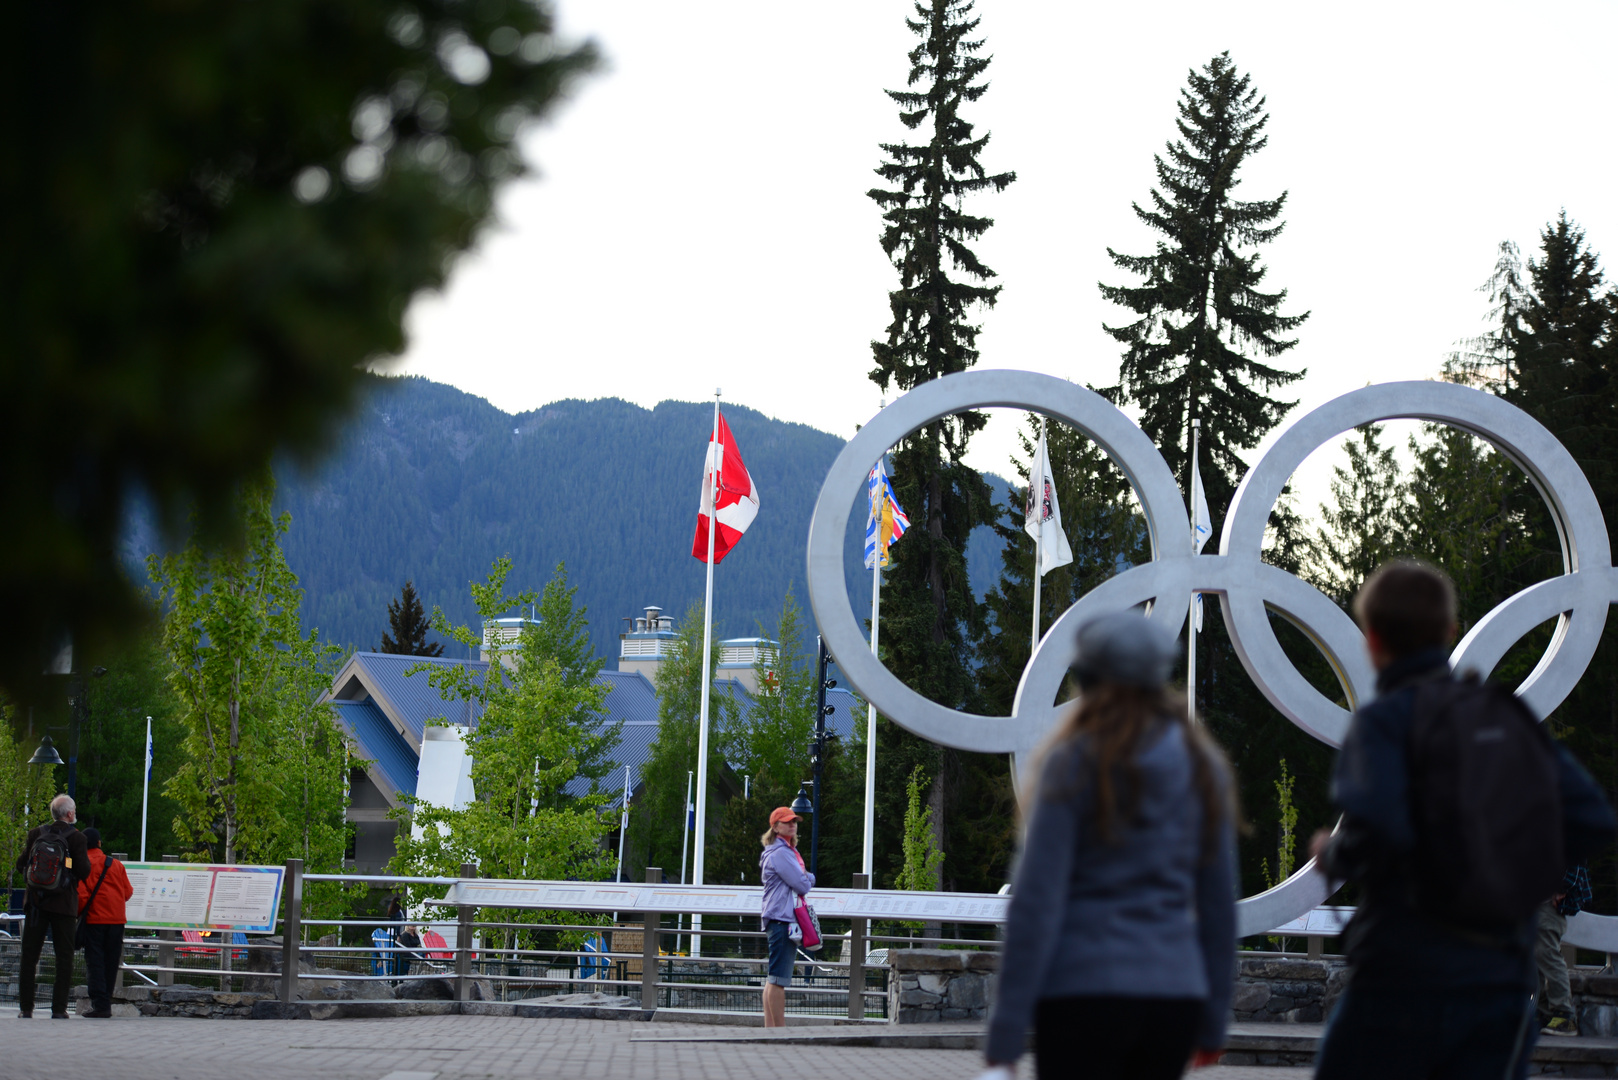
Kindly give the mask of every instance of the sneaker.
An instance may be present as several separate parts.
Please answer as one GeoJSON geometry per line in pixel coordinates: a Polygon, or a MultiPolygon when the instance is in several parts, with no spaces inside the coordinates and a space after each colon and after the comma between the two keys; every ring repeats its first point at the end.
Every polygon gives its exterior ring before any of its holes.
{"type": "Polygon", "coordinates": [[[31,1019],[33,1011],[25,1009],[20,1009],[16,1017],[20,1019],[31,1019]]]}
{"type": "Polygon", "coordinates": [[[70,1019],[70,1014],[65,1011],[57,1011],[53,1010],[51,1016],[52,1019],[70,1019]]]}
{"type": "Polygon", "coordinates": [[[1546,1023],[1541,1029],[1541,1034],[1564,1036],[1578,1036],[1578,1025],[1572,1018],[1564,1016],[1555,1016],[1546,1023]]]}
{"type": "Polygon", "coordinates": [[[79,1014],[85,1018],[111,1018],[113,1015],[109,1007],[106,1009],[95,1009],[79,1014]]]}

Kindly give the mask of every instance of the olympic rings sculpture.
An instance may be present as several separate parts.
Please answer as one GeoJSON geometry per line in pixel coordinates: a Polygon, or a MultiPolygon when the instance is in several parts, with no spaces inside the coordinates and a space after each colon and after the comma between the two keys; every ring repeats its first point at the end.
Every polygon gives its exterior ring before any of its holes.
{"type": "MultiPolygon", "coordinates": [[[[1511,596],[1473,626],[1452,652],[1452,666],[1488,674],[1522,635],[1553,618],[1557,625],[1542,658],[1516,691],[1541,718],[1561,704],[1583,674],[1596,651],[1610,604],[1618,602],[1618,575],[1612,564],[1607,529],[1593,490],[1567,450],[1541,423],[1499,397],[1443,381],[1380,384],[1342,395],[1298,419],[1245,475],[1226,514],[1218,554],[1193,556],[1184,495],[1156,447],[1142,430],[1106,399],[1081,386],[1030,371],[984,370],[952,375],[920,386],[883,409],[845,446],[828,473],[814,511],[807,545],[810,602],[827,646],[853,687],[892,721],[935,743],[969,751],[1018,754],[1033,749],[1058,719],[1057,699],[1078,625],[1104,614],[1145,604],[1148,617],[1176,634],[1184,625],[1193,593],[1214,593],[1243,666],[1268,700],[1293,723],[1329,746],[1340,746],[1351,714],[1311,686],[1284,655],[1267,616],[1273,610],[1304,632],[1329,661],[1351,707],[1374,697],[1374,676],[1359,629],[1340,607],[1308,583],[1260,560],[1269,512],[1297,467],[1314,449],[1354,427],[1393,418],[1421,419],[1460,427],[1489,441],[1521,467],[1544,497],[1560,534],[1565,572],[1511,596]],[[1141,503],[1153,560],[1128,569],[1080,598],[1048,629],[1023,673],[1011,717],[979,716],[938,705],[907,687],[873,656],[845,591],[844,540],[852,508],[876,459],[910,433],[946,415],[984,407],[1022,408],[1067,423],[1091,438],[1124,473],[1141,503]]],[[[1261,934],[1299,918],[1323,902],[1334,888],[1310,861],[1279,885],[1238,903],[1238,934],[1261,934]]],[[[1618,953],[1618,918],[1584,913],[1570,919],[1565,941],[1588,948],[1618,953]]]]}

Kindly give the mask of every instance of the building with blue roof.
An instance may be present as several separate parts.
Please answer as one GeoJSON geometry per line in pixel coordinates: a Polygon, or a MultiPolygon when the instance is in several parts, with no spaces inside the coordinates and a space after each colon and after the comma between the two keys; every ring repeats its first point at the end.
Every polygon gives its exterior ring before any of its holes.
{"type": "MultiPolygon", "coordinates": [[[[379,872],[393,855],[397,824],[387,815],[416,794],[421,773],[422,744],[429,721],[441,720],[462,728],[474,727],[481,710],[477,702],[445,701],[429,681],[433,668],[464,667],[481,681],[492,661],[360,652],[352,655],[335,677],[326,697],[364,764],[351,771],[349,820],[355,824],[354,867],[361,872],[379,872]]],[[[619,743],[609,756],[615,766],[599,783],[615,805],[622,796],[628,766],[631,810],[641,788],[640,776],[658,732],[658,699],[653,680],[657,664],[671,655],[672,622],[660,616],[660,609],[649,607],[647,617],[635,620],[636,626],[621,636],[618,670],[602,670],[596,678],[607,687],[602,725],[621,724],[619,743]]],[[[744,723],[752,711],[756,689],[754,662],[775,646],[764,638],[747,638],[721,642],[720,673],[714,692],[736,698],[744,723]]],[[[841,737],[849,737],[865,717],[849,690],[828,690],[827,730],[841,737]]],[[[507,634],[504,622],[493,631],[508,641],[515,631],[507,634]]],[[[587,793],[587,780],[577,780],[577,796],[587,793]]]]}

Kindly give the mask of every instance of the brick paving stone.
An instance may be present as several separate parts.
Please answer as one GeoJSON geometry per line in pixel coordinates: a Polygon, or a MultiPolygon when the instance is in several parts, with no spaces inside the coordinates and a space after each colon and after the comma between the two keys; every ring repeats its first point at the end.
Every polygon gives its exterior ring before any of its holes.
{"type": "MultiPolygon", "coordinates": [[[[0,1016],[0,1075],[9,1080],[57,1080],[64,1076],[114,1076],[122,1080],[494,1080],[541,1077],[551,1080],[767,1080],[805,1073],[849,1078],[875,1075],[885,1080],[970,1080],[983,1069],[976,1051],[855,1048],[712,1042],[677,1043],[645,1041],[654,1025],[629,1022],[465,1016],[441,1016],[372,1020],[308,1021],[201,1020],[144,1018],[55,1022],[36,1017],[28,1022],[0,1016]]],[[[1197,1074],[1198,1080],[1301,1080],[1309,1069],[1214,1068],[1197,1074]]],[[[701,1034],[698,1025],[658,1024],[656,1035],[701,1034]]],[[[1024,1058],[1018,1080],[1032,1080],[1032,1062],[1024,1058]]]]}

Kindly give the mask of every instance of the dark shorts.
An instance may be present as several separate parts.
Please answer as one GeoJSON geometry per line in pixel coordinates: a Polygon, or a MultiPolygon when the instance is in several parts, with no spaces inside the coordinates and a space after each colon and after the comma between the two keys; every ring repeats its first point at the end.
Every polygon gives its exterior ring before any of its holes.
{"type": "Polygon", "coordinates": [[[767,983],[785,987],[791,986],[795,959],[796,946],[789,936],[789,924],[784,921],[771,919],[766,922],[768,949],[768,960],[767,983]]]}

